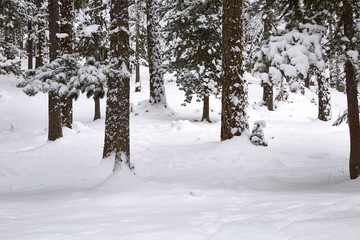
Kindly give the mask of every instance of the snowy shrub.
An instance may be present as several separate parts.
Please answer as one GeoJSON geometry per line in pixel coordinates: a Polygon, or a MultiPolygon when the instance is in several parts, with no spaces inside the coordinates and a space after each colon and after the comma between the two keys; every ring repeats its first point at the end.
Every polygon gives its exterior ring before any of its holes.
{"type": "Polygon", "coordinates": [[[266,126],[266,122],[263,120],[257,120],[259,121],[255,121],[254,124],[255,125],[250,136],[250,138],[251,142],[255,145],[266,146],[268,146],[268,144],[264,137],[264,133],[263,130],[266,126]]]}

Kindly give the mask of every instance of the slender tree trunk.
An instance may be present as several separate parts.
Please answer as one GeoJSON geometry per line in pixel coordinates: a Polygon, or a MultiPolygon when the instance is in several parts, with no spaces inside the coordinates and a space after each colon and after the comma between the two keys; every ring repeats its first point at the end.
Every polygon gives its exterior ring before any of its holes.
{"type": "Polygon", "coordinates": [[[210,111],[209,96],[210,95],[206,94],[203,99],[203,108],[202,121],[206,120],[206,121],[211,123],[210,116],[210,111]]]}
{"type": "Polygon", "coordinates": [[[223,51],[222,55],[223,67],[223,78],[222,82],[223,86],[222,93],[222,106],[221,129],[221,140],[225,140],[230,139],[235,136],[240,136],[248,127],[248,118],[246,110],[247,104],[247,86],[246,82],[243,78],[242,59],[242,0],[223,0],[222,35],[222,43],[223,51]]]}
{"type": "MultiPolygon", "coordinates": [[[[273,1],[275,0],[266,0],[266,5],[265,14],[263,18],[264,24],[264,41],[269,42],[271,34],[272,26],[272,17],[273,1]]],[[[263,83],[263,101],[264,105],[268,108],[269,112],[274,110],[273,101],[274,103],[273,96],[273,85],[272,81],[269,76],[269,81],[263,83]]],[[[265,59],[265,70],[268,74],[271,65],[270,61],[267,59],[265,59]]]]}
{"type": "MultiPolygon", "coordinates": [[[[43,23],[40,19],[37,23],[37,34],[36,51],[35,56],[36,54],[35,67],[35,68],[39,68],[39,67],[43,66],[43,48],[45,40],[45,33],[43,23]]],[[[36,0],[35,3],[38,10],[40,12],[41,7],[43,3],[43,0],[36,0]]]]}
{"type": "Polygon", "coordinates": [[[94,115],[94,121],[96,120],[101,119],[100,103],[100,99],[98,98],[94,98],[94,104],[95,108],[94,115]]]}
{"type": "Polygon", "coordinates": [[[329,84],[327,80],[321,73],[317,73],[318,87],[318,119],[322,121],[327,121],[331,120],[331,107],[330,100],[331,98],[329,90],[329,84]]]}
{"type": "MultiPolygon", "coordinates": [[[[48,138],[51,142],[63,136],[62,130],[60,98],[57,92],[50,91],[48,95],[49,99],[48,109],[49,115],[49,126],[48,138]]],[[[49,27],[50,49],[50,61],[54,61],[57,58],[59,46],[58,45],[58,39],[56,35],[59,31],[59,25],[58,27],[59,17],[59,9],[58,0],[49,0],[48,8],[49,10],[49,27]]]]}
{"type": "Polygon", "coordinates": [[[305,87],[309,89],[310,87],[310,73],[308,73],[306,78],[305,79],[305,87]]]}
{"type": "MultiPolygon", "coordinates": [[[[75,1],[69,0],[61,0],[61,6],[60,10],[61,14],[60,28],[60,32],[68,35],[60,40],[60,52],[63,54],[73,54],[73,32],[72,28],[73,20],[73,2],[75,1]]],[[[62,107],[62,123],[64,127],[72,128],[73,116],[73,99],[70,97],[65,96],[61,97],[62,107]]],[[[69,82],[69,79],[64,80],[69,82]]]]}
{"type": "Polygon", "coordinates": [[[130,161],[130,128],[129,124],[130,116],[130,80],[128,67],[129,67],[129,27],[128,0],[113,0],[111,3],[110,13],[112,25],[110,29],[112,33],[110,37],[111,61],[112,69],[109,70],[113,73],[108,76],[108,87],[106,113],[105,126],[105,136],[103,158],[106,158],[115,153],[115,160],[114,171],[121,169],[124,165],[132,170],[132,167],[130,161]],[[115,29],[121,29],[118,31],[112,31],[115,29]]]}
{"type": "Polygon", "coordinates": [[[160,48],[159,29],[159,20],[157,7],[155,4],[155,0],[146,0],[147,12],[147,30],[148,52],[149,69],[150,79],[150,102],[153,104],[163,104],[165,108],[166,106],[165,88],[164,84],[162,64],[160,48]]]}
{"type": "MultiPolygon", "coordinates": [[[[358,94],[355,68],[351,60],[347,59],[345,63],[346,87],[347,96],[348,114],[348,120],[350,135],[350,161],[349,159],[350,177],[351,179],[355,179],[359,177],[360,173],[360,130],[359,115],[358,98],[358,94]]],[[[351,41],[347,43],[346,48],[347,51],[351,50],[355,50],[355,43],[353,43],[354,31],[355,33],[354,26],[353,13],[352,4],[352,0],[343,0],[343,13],[344,33],[347,38],[351,41]]]]}
{"type": "Polygon", "coordinates": [[[33,31],[32,21],[30,20],[28,23],[28,36],[27,43],[28,61],[28,69],[33,69],[33,41],[32,37],[33,31]]]}
{"type": "MultiPolygon", "coordinates": [[[[104,23],[103,21],[104,21],[100,13],[101,13],[102,0],[94,0],[93,3],[93,8],[98,10],[94,11],[93,12],[93,17],[95,21],[95,24],[99,25],[101,29],[102,28],[104,23]]],[[[100,99],[98,98],[94,98],[94,110],[95,108],[94,115],[94,121],[98,119],[101,119],[101,114],[100,99]]],[[[100,47],[96,49],[94,53],[94,57],[96,61],[101,61],[101,62],[105,60],[104,54],[102,48],[100,48],[100,47]]],[[[93,36],[94,36],[94,45],[97,46],[101,46],[101,35],[99,32],[95,32],[93,36]]]]}
{"type": "Polygon", "coordinates": [[[135,76],[135,92],[140,92],[141,90],[140,70],[140,17],[141,19],[140,12],[140,0],[137,0],[136,3],[136,40],[135,59],[135,69],[136,67],[135,76]]]}

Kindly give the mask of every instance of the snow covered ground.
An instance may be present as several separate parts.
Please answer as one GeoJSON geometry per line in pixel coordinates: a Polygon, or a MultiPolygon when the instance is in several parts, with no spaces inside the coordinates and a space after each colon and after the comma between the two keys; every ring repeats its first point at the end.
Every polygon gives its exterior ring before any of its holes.
{"type": "MultiPolygon", "coordinates": [[[[93,101],[83,96],[74,103],[74,129],[64,129],[64,137],[56,142],[47,142],[47,97],[44,93],[31,98],[15,87],[17,80],[12,77],[0,76],[0,240],[67,240],[71,239],[96,240],[170,240],[331,240],[358,240],[360,235],[360,181],[350,181],[348,174],[349,137],[347,124],[332,128],[331,121],[326,123],[317,120],[317,106],[310,101],[317,95],[307,91],[306,96],[292,94],[290,98],[291,102],[279,105],[277,111],[270,112],[256,104],[261,98],[262,91],[257,80],[248,76],[250,83],[250,127],[255,120],[263,119],[268,123],[265,132],[269,147],[254,147],[245,136],[220,143],[220,101],[213,98],[211,103],[213,123],[198,122],[201,116],[202,103],[194,103],[185,107],[181,106],[183,95],[173,82],[167,82],[166,89],[170,110],[157,109],[148,105],[148,79],[143,79],[143,93],[132,93],[133,112],[131,116],[131,157],[135,168],[136,176],[124,170],[111,176],[113,161],[101,161],[104,133],[104,119],[93,122],[93,101]]],[[[346,107],[345,95],[332,91],[333,119],[346,107]]],[[[105,103],[103,99],[102,112],[104,117],[105,103]]]]}

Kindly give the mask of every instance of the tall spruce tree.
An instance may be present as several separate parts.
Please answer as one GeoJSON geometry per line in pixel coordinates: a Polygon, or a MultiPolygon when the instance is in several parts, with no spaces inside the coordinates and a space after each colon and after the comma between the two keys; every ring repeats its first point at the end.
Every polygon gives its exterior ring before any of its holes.
{"type": "Polygon", "coordinates": [[[222,35],[222,59],[223,73],[222,82],[223,86],[222,93],[222,106],[221,129],[221,140],[225,140],[233,138],[235,136],[240,136],[248,127],[248,117],[247,113],[248,95],[247,84],[243,77],[242,60],[242,52],[243,48],[242,43],[242,0],[223,0],[222,35]]]}
{"type": "Polygon", "coordinates": [[[121,169],[123,167],[132,168],[130,161],[130,128],[129,124],[130,108],[130,84],[129,61],[129,16],[128,9],[129,5],[128,0],[112,0],[110,7],[111,24],[110,31],[111,32],[110,39],[110,68],[108,74],[108,86],[106,112],[105,127],[105,137],[103,154],[103,158],[107,158],[114,154],[115,156],[115,160],[114,171],[121,169]]]}
{"type": "Polygon", "coordinates": [[[203,109],[202,120],[210,121],[210,111],[209,98],[211,93],[217,95],[220,93],[221,57],[221,22],[221,12],[222,6],[220,1],[214,0],[209,0],[205,1],[197,0],[196,1],[174,4],[173,8],[167,14],[167,18],[168,22],[166,39],[169,45],[168,51],[169,63],[168,69],[175,72],[176,81],[178,86],[184,91],[186,97],[185,102],[190,103],[195,94],[198,101],[203,101],[203,109]]]}

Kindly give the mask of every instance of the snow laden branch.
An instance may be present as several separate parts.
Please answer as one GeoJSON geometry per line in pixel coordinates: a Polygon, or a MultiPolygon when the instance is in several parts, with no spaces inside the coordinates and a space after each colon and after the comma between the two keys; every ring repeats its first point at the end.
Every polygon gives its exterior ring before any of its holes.
{"type": "Polygon", "coordinates": [[[50,92],[55,92],[62,96],[67,96],[70,91],[68,84],[71,79],[76,77],[78,73],[80,66],[78,62],[77,55],[70,54],[66,54],[53,61],[35,70],[30,70],[25,73],[25,80],[17,85],[17,87],[22,88],[25,93],[30,96],[33,96],[41,92],[45,93],[50,92]]]}

